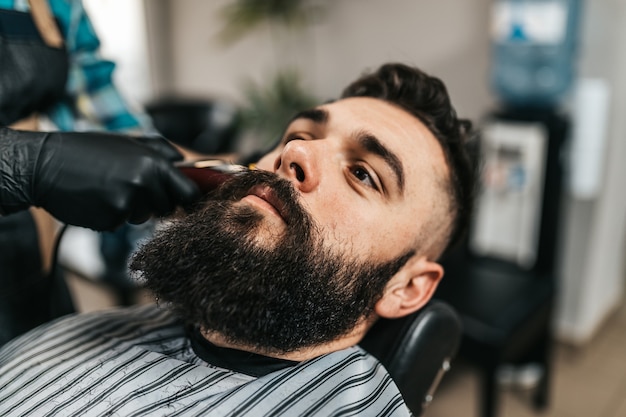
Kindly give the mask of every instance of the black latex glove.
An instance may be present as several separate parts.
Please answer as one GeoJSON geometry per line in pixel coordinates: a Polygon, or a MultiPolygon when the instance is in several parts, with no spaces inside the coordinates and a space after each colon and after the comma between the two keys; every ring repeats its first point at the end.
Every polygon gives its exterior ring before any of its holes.
{"type": "Polygon", "coordinates": [[[172,162],[179,161],[183,160],[183,155],[168,141],[163,137],[159,135],[155,135],[148,137],[133,137],[133,139],[155,151],[160,154],[168,160],[172,162]]]}
{"type": "Polygon", "coordinates": [[[7,214],[33,206],[42,207],[63,222],[98,230],[112,230],[124,222],[141,223],[152,215],[161,216],[171,213],[176,206],[190,206],[200,195],[198,188],[170,163],[170,159],[180,159],[179,155],[166,140],[157,138],[140,139],[106,133],[30,132],[16,131],[6,128],[0,128],[0,214],[7,214]]]}

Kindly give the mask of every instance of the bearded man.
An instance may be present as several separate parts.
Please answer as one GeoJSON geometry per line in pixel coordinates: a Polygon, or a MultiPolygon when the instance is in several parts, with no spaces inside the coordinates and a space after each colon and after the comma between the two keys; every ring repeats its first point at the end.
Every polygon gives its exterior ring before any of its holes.
{"type": "Polygon", "coordinates": [[[395,385],[381,364],[357,345],[377,319],[402,317],[419,310],[431,297],[444,273],[437,260],[463,229],[468,212],[472,183],[464,145],[470,123],[457,118],[442,81],[403,64],[388,64],[348,85],[339,100],[297,113],[287,127],[279,144],[257,161],[256,170],[236,175],[188,214],[172,218],[132,258],[130,270],[156,294],[157,304],[67,317],[37,329],[5,345],[0,352],[0,412],[4,415],[114,415],[342,415],[411,415],[395,385]]]}

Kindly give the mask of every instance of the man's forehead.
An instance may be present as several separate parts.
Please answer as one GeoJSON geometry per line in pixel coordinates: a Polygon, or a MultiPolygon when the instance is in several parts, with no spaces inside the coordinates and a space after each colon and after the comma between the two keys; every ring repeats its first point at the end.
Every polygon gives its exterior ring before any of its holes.
{"type": "Polygon", "coordinates": [[[420,134],[431,133],[421,120],[396,104],[381,99],[369,97],[349,97],[327,103],[298,113],[293,119],[301,118],[309,120],[319,124],[340,123],[356,128],[360,127],[375,130],[383,130],[387,131],[398,130],[393,136],[402,133],[409,137],[414,137],[416,129],[420,134]]]}
{"type": "Polygon", "coordinates": [[[366,130],[374,135],[384,144],[400,154],[402,159],[412,160],[415,154],[433,153],[443,156],[441,145],[435,136],[418,117],[410,113],[398,105],[381,99],[369,97],[350,97],[335,101],[301,112],[306,119],[323,124],[340,124],[347,129],[357,130],[366,130]]]}
{"type": "Polygon", "coordinates": [[[328,120],[329,114],[328,110],[318,107],[306,109],[297,113],[290,121],[290,123],[302,119],[311,121],[320,124],[326,124],[328,120]]]}

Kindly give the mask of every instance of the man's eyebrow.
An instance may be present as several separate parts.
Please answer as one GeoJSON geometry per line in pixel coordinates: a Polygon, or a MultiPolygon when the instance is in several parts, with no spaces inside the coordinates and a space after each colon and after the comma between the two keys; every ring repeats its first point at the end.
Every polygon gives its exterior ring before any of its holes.
{"type": "Polygon", "coordinates": [[[298,112],[290,121],[289,124],[298,119],[307,119],[312,121],[318,124],[326,124],[329,118],[329,112],[323,109],[313,108],[314,109],[309,109],[298,112]]]}
{"type": "Polygon", "coordinates": [[[369,152],[382,158],[395,174],[398,187],[401,194],[404,190],[404,171],[402,163],[396,154],[383,145],[379,139],[374,135],[368,132],[361,131],[356,136],[357,141],[362,148],[369,152]]]}

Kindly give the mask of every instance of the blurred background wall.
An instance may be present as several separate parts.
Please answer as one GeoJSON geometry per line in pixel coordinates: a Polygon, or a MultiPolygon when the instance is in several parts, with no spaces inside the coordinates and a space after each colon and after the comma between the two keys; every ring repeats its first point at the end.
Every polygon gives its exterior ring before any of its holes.
{"type": "Polygon", "coordinates": [[[251,77],[260,81],[288,59],[297,62],[304,73],[304,79],[321,99],[336,97],[345,85],[366,69],[372,69],[386,61],[400,61],[412,63],[440,76],[447,82],[460,113],[472,117],[478,117],[490,104],[486,74],[489,56],[488,32],[489,0],[468,1],[446,0],[431,2],[404,0],[392,0],[384,3],[376,0],[343,0],[325,3],[329,5],[320,23],[313,26],[306,32],[295,33],[296,47],[287,51],[297,57],[284,57],[285,49],[276,51],[269,31],[261,30],[233,45],[225,48],[217,43],[217,34],[223,23],[219,18],[219,11],[228,1],[177,0],[163,3],[168,7],[171,27],[172,50],[168,60],[172,68],[170,79],[158,80],[162,89],[182,92],[214,94],[236,97],[240,96],[242,78],[251,77]]]}
{"type": "MultiPolygon", "coordinates": [[[[292,33],[286,41],[276,42],[276,29],[263,27],[227,46],[219,42],[218,35],[223,25],[222,8],[232,2],[228,0],[84,0],[105,47],[104,52],[118,63],[118,76],[123,92],[139,106],[153,99],[169,95],[218,98],[236,103],[245,101],[242,84],[246,78],[262,83],[282,66],[289,64],[299,68],[303,85],[321,101],[337,96],[345,85],[366,69],[373,69],[386,61],[400,61],[413,64],[441,78],[447,85],[459,114],[478,123],[485,114],[499,105],[489,85],[491,0],[449,0],[427,1],[403,0],[341,0],[312,2],[326,6],[326,12],[317,23],[292,33]],[[106,8],[116,11],[107,15],[106,8]]],[[[562,219],[560,287],[556,327],[558,338],[567,342],[583,344],[590,339],[606,317],[623,302],[625,238],[626,191],[623,182],[626,177],[626,90],[626,25],[626,0],[594,0],[584,2],[577,73],[581,79],[598,79],[607,84],[610,94],[605,145],[596,150],[601,158],[598,187],[593,193],[581,197],[566,189],[562,219]]],[[[575,158],[567,152],[563,155],[566,165],[575,158]]],[[[563,102],[563,108],[573,107],[570,97],[563,102]]],[[[569,166],[570,174],[579,167],[569,166]]]]}

